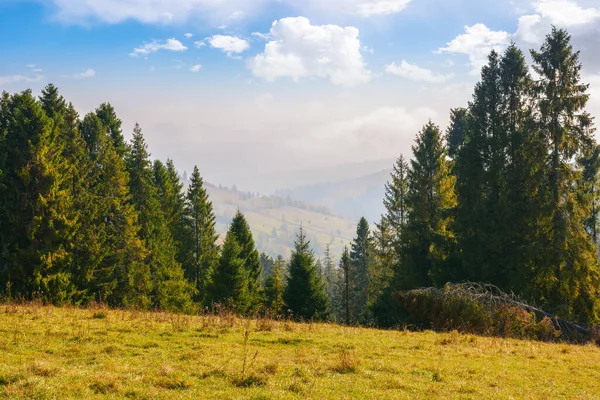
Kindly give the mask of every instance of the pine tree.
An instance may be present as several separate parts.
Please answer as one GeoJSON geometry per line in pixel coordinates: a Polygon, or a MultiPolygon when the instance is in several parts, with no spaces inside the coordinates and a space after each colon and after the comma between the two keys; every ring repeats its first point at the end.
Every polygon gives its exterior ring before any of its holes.
{"type": "Polygon", "coordinates": [[[373,266],[372,259],[372,245],[371,241],[370,228],[367,221],[364,217],[360,219],[357,228],[357,235],[351,244],[350,259],[351,268],[350,269],[351,293],[350,297],[351,321],[363,323],[366,321],[368,312],[368,297],[370,282],[370,274],[373,266]]]}
{"type": "Polygon", "coordinates": [[[219,304],[223,305],[229,309],[239,313],[244,314],[249,311],[252,305],[250,296],[248,292],[248,279],[247,274],[244,268],[244,260],[242,256],[242,250],[233,232],[230,227],[222,247],[219,261],[212,274],[212,277],[210,290],[212,295],[211,297],[213,304],[219,304]]]}
{"type": "Polygon", "coordinates": [[[154,182],[154,173],[145,141],[140,126],[136,124],[133,134],[130,150],[127,154],[126,161],[128,171],[130,175],[130,189],[132,202],[139,215],[140,237],[145,243],[148,252],[145,262],[149,265],[153,282],[152,300],[155,307],[167,310],[191,310],[191,297],[195,290],[190,287],[185,279],[181,265],[176,260],[176,247],[166,222],[166,217],[160,201],[159,192],[154,182]]]}
{"type": "Polygon", "coordinates": [[[307,241],[302,228],[300,228],[291,257],[289,264],[289,275],[287,284],[283,296],[286,307],[295,319],[306,320],[326,320],[329,316],[329,306],[324,286],[316,266],[316,262],[314,254],[310,248],[310,242],[307,241]]]}
{"type": "Polygon", "coordinates": [[[453,221],[452,211],[456,204],[456,198],[454,192],[454,177],[450,175],[450,169],[439,128],[430,121],[417,136],[416,143],[413,147],[413,157],[409,174],[409,193],[407,199],[409,211],[407,230],[406,262],[401,265],[401,279],[406,287],[411,288],[445,284],[451,277],[454,267],[451,257],[455,251],[455,241],[452,229],[453,221]]]}
{"type": "Polygon", "coordinates": [[[535,86],[536,99],[539,110],[539,126],[550,147],[548,166],[548,185],[551,194],[550,213],[553,227],[549,233],[546,265],[542,267],[536,277],[534,292],[538,298],[549,303],[564,315],[576,319],[591,321],[598,319],[598,270],[596,252],[585,231],[583,223],[587,215],[586,197],[580,195],[573,187],[581,172],[571,163],[572,159],[582,155],[593,143],[593,118],[584,110],[590,96],[586,93],[589,86],[580,82],[580,73],[582,66],[579,60],[579,52],[574,52],[567,31],[553,28],[539,51],[530,51],[534,64],[533,68],[540,77],[535,86]]]}
{"type": "Polygon", "coordinates": [[[248,276],[248,291],[252,304],[254,308],[258,307],[262,301],[262,287],[261,283],[262,271],[258,251],[256,250],[254,240],[249,226],[243,214],[238,209],[232,221],[230,229],[235,236],[241,248],[241,255],[244,261],[244,267],[248,276]]]}
{"type": "Polygon", "coordinates": [[[283,276],[284,262],[283,258],[280,255],[274,262],[272,271],[270,271],[265,283],[265,306],[274,316],[278,316],[285,312],[284,307],[285,306],[283,298],[284,288],[283,276]]]}
{"type": "Polygon", "coordinates": [[[218,248],[216,243],[218,236],[215,230],[215,217],[212,204],[209,198],[198,168],[195,166],[186,197],[185,219],[189,235],[186,241],[184,238],[185,257],[186,261],[185,265],[186,275],[188,279],[198,291],[198,300],[202,302],[207,300],[207,286],[213,270],[218,260],[218,248]]]}

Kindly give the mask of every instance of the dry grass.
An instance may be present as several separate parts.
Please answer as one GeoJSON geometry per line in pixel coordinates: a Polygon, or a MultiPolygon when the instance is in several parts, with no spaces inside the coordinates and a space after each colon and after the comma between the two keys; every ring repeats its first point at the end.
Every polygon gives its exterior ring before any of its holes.
{"type": "Polygon", "coordinates": [[[162,313],[48,307],[37,304],[0,306],[0,398],[21,399],[137,398],[152,399],[206,398],[213,399],[325,399],[377,398],[402,399],[446,398],[451,399],[595,399],[600,391],[600,349],[593,345],[573,346],[449,333],[386,331],[321,324],[298,324],[288,321],[242,320],[232,315],[210,316],[185,316],[162,313]]]}

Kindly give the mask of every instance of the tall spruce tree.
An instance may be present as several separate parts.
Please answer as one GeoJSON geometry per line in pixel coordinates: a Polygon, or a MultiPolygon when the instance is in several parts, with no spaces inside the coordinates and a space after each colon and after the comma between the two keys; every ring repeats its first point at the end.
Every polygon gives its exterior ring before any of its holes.
{"type": "Polygon", "coordinates": [[[329,305],[323,282],[317,269],[315,257],[313,252],[310,248],[310,243],[307,239],[301,227],[295,241],[295,246],[289,262],[289,274],[287,284],[283,296],[286,307],[295,319],[306,320],[326,320],[329,316],[329,305]]]}
{"type": "Polygon", "coordinates": [[[228,233],[222,246],[221,253],[218,263],[212,274],[210,290],[213,304],[219,304],[224,306],[233,311],[244,314],[251,310],[252,304],[251,298],[249,293],[248,276],[244,266],[244,259],[242,255],[242,249],[237,240],[230,226],[228,233]]]}
{"type": "Polygon", "coordinates": [[[453,230],[453,209],[456,205],[456,198],[454,192],[454,178],[450,173],[450,168],[439,128],[430,121],[418,134],[413,149],[413,157],[409,174],[409,191],[407,202],[409,213],[407,227],[406,263],[401,263],[401,274],[402,286],[411,288],[444,284],[452,278],[452,271],[456,268],[453,264],[452,256],[455,251],[455,240],[453,230]]]}
{"type": "Polygon", "coordinates": [[[189,310],[191,306],[191,295],[196,292],[185,280],[182,267],[176,260],[176,248],[170,231],[166,223],[166,216],[160,202],[159,192],[154,182],[154,173],[141,128],[136,124],[133,134],[130,150],[127,154],[126,162],[130,177],[130,190],[133,204],[139,214],[140,236],[145,242],[148,252],[145,262],[149,265],[153,282],[152,300],[155,307],[167,310],[189,310]]]}
{"type": "Polygon", "coordinates": [[[370,309],[377,303],[385,290],[392,282],[396,265],[397,255],[394,248],[391,227],[385,216],[382,216],[379,223],[376,223],[372,235],[372,245],[373,259],[369,282],[368,305],[370,309]]]}
{"type": "Polygon", "coordinates": [[[389,181],[385,184],[384,204],[386,211],[385,217],[390,228],[392,235],[394,248],[398,254],[402,254],[403,240],[403,232],[408,218],[409,212],[407,205],[407,201],[409,190],[409,183],[408,179],[409,173],[409,164],[401,154],[393,168],[389,181]]]}
{"type": "Polygon", "coordinates": [[[340,296],[342,300],[342,307],[344,319],[346,325],[350,325],[351,321],[351,310],[350,306],[351,302],[350,297],[351,283],[350,276],[351,270],[351,266],[350,253],[347,246],[345,246],[340,260],[340,269],[341,273],[340,286],[340,296]]]}
{"type": "Polygon", "coordinates": [[[88,113],[78,127],[86,146],[86,153],[89,161],[83,165],[82,190],[83,195],[77,199],[82,211],[81,224],[75,239],[75,263],[80,271],[79,278],[80,285],[86,289],[85,298],[106,302],[112,306],[122,306],[140,308],[147,308],[151,306],[150,294],[152,289],[150,270],[144,262],[147,252],[145,245],[139,236],[138,214],[132,204],[129,189],[129,178],[123,158],[118,155],[104,125],[95,113],[88,113]]]}
{"type": "MultiPolygon", "coordinates": [[[[185,219],[189,236],[183,243],[185,250],[185,264],[186,276],[198,291],[198,300],[202,302],[207,300],[206,294],[208,294],[206,289],[213,271],[219,258],[219,250],[216,243],[218,236],[215,229],[215,217],[212,203],[209,198],[198,168],[194,167],[186,197],[185,219]]],[[[228,256],[232,250],[228,249],[228,256]]]]}
{"type": "Polygon", "coordinates": [[[580,156],[593,145],[593,120],[585,110],[589,97],[587,93],[588,85],[581,83],[580,74],[582,66],[579,60],[579,53],[573,50],[568,32],[554,27],[539,51],[531,51],[535,72],[541,77],[534,86],[539,114],[539,126],[550,147],[548,162],[548,186],[551,194],[550,213],[552,221],[546,251],[547,259],[536,277],[534,291],[537,298],[548,303],[559,312],[572,318],[591,321],[598,319],[598,266],[595,248],[587,236],[583,225],[590,203],[573,188],[581,172],[571,161],[580,156]]]}
{"type": "Polygon", "coordinates": [[[351,264],[350,275],[352,288],[350,301],[351,315],[351,321],[354,322],[364,323],[368,317],[368,300],[371,270],[373,267],[373,248],[371,238],[370,228],[367,221],[363,216],[358,223],[356,236],[351,244],[350,259],[351,264]]]}
{"type": "Polygon", "coordinates": [[[259,253],[256,249],[251,230],[243,214],[238,209],[232,221],[230,229],[235,236],[241,248],[241,256],[244,261],[244,265],[248,278],[248,292],[252,303],[252,307],[256,308],[262,303],[262,292],[263,290],[261,282],[262,274],[262,267],[260,262],[259,253]]]}
{"type": "Polygon", "coordinates": [[[69,269],[70,255],[67,249],[66,239],[71,235],[75,223],[71,212],[72,202],[66,177],[70,165],[61,155],[65,144],[58,125],[46,115],[40,103],[32,95],[30,90],[3,100],[3,115],[9,118],[3,123],[6,134],[3,140],[5,148],[5,170],[3,174],[3,187],[0,196],[4,198],[0,216],[6,229],[3,233],[4,261],[5,268],[0,285],[10,281],[16,292],[26,296],[39,291],[46,300],[58,303],[69,301],[75,289],[69,269]]]}

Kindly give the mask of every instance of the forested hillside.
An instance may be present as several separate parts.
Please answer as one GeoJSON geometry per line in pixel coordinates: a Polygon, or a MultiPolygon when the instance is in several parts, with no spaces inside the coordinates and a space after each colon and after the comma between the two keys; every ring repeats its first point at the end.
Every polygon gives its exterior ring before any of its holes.
{"type": "MultiPolygon", "coordinates": [[[[183,184],[173,161],[152,160],[139,124],[134,125],[132,141],[125,142],[117,112],[106,102],[82,118],[53,85],[48,85],[37,98],[31,91],[2,95],[0,105],[0,290],[5,297],[38,298],[56,304],[102,302],[111,306],[192,312],[225,308],[245,316],[260,313],[309,320],[334,320],[351,324],[375,324],[389,327],[415,322],[415,312],[450,318],[434,307],[438,299],[425,298],[424,311],[411,302],[410,290],[426,287],[442,288],[449,283],[478,282],[524,299],[542,309],[546,327],[559,328],[558,317],[589,325],[600,322],[600,271],[598,261],[600,149],[594,135],[593,117],[586,111],[588,85],[581,81],[579,54],[572,46],[568,32],[554,28],[539,50],[531,50],[532,65],[528,67],[524,53],[512,43],[502,54],[491,51],[469,104],[450,110],[451,122],[445,132],[430,119],[416,135],[411,154],[400,155],[384,191],[384,213],[373,226],[363,217],[355,228],[326,208],[279,197],[265,197],[206,185],[197,167],[183,184]],[[257,245],[272,255],[258,253],[257,245]],[[227,232],[219,238],[219,227],[227,232]]],[[[497,306],[512,317],[538,327],[535,313],[497,306]]],[[[465,318],[462,298],[453,311],[465,318]]]]}
{"type": "Polygon", "coordinates": [[[223,237],[229,223],[238,209],[243,213],[248,221],[256,242],[257,249],[274,257],[281,255],[288,257],[293,247],[297,230],[302,226],[317,256],[322,256],[329,244],[331,252],[337,255],[341,255],[344,245],[348,245],[352,240],[355,231],[356,221],[337,214],[329,208],[312,202],[300,201],[294,198],[265,195],[254,193],[241,192],[235,188],[228,188],[206,184],[206,189],[214,205],[216,220],[216,229],[223,237]]]}

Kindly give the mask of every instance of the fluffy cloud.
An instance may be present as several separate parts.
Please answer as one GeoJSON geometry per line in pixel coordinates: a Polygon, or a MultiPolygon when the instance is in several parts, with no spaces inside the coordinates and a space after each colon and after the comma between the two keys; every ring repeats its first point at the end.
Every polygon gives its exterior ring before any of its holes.
{"type": "Polygon", "coordinates": [[[145,23],[168,23],[186,20],[193,17],[220,21],[234,18],[239,19],[247,12],[251,11],[267,0],[255,0],[251,2],[244,0],[103,0],[47,0],[56,9],[56,17],[60,20],[67,23],[78,24],[90,21],[98,21],[106,23],[118,23],[128,20],[135,20],[145,23]]]}
{"type": "Polygon", "coordinates": [[[219,35],[215,35],[206,39],[210,45],[214,48],[220,49],[225,52],[229,56],[246,51],[250,48],[250,44],[245,40],[234,36],[219,35]]]}
{"type": "Polygon", "coordinates": [[[187,50],[187,47],[183,45],[180,41],[172,38],[165,41],[167,42],[162,43],[155,41],[146,44],[141,47],[134,49],[132,53],[129,54],[132,56],[146,56],[152,53],[156,52],[160,50],[166,50],[180,52],[187,50]]]}
{"type": "Polygon", "coordinates": [[[193,37],[193,34],[191,33],[185,33],[184,36],[189,39],[189,38],[193,37]]]}
{"type": "Polygon", "coordinates": [[[593,7],[585,8],[576,1],[572,0],[538,0],[533,3],[536,14],[526,15],[520,17],[518,23],[518,28],[515,35],[518,39],[528,43],[540,44],[544,39],[544,35],[548,33],[552,25],[562,28],[567,28],[572,33],[577,36],[589,30],[594,30],[600,23],[600,7],[596,8],[593,7]]]}
{"type": "Polygon", "coordinates": [[[199,64],[192,66],[190,69],[191,72],[199,72],[202,67],[202,65],[199,64]]]}
{"type": "Polygon", "coordinates": [[[415,81],[419,81],[431,83],[443,83],[454,77],[452,74],[445,75],[441,74],[437,74],[430,70],[419,67],[417,65],[411,64],[403,60],[399,66],[394,63],[386,66],[385,70],[389,73],[408,79],[415,81]]]}
{"type": "Polygon", "coordinates": [[[500,52],[510,43],[511,35],[504,31],[493,31],[483,24],[478,24],[471,26],[465,26],[465,33],[459,35],[444,47],[437,50],[438,53],[464,54],[468,55],[473,74],[477,74],[486,63],[487,58],[492,49],[500,52]]]}
{"type": "Polygon", "coordinates": [[[360,51],[361,47],[358,29],[353,27],[342,27],[335,25],[312,25],[308,19],[303,17],[285,18],[274,22],[269,33],[270,40],[265,46],[264,52],[257,55],[247,63],[255,76],[259,77],[271,82],[281,77],[289,77],[296,81],[302,78],[314,77],[329,78],[334,85],[354,86],[368,82],[371,78],[371,72],[366,67],[360,51]]]}

